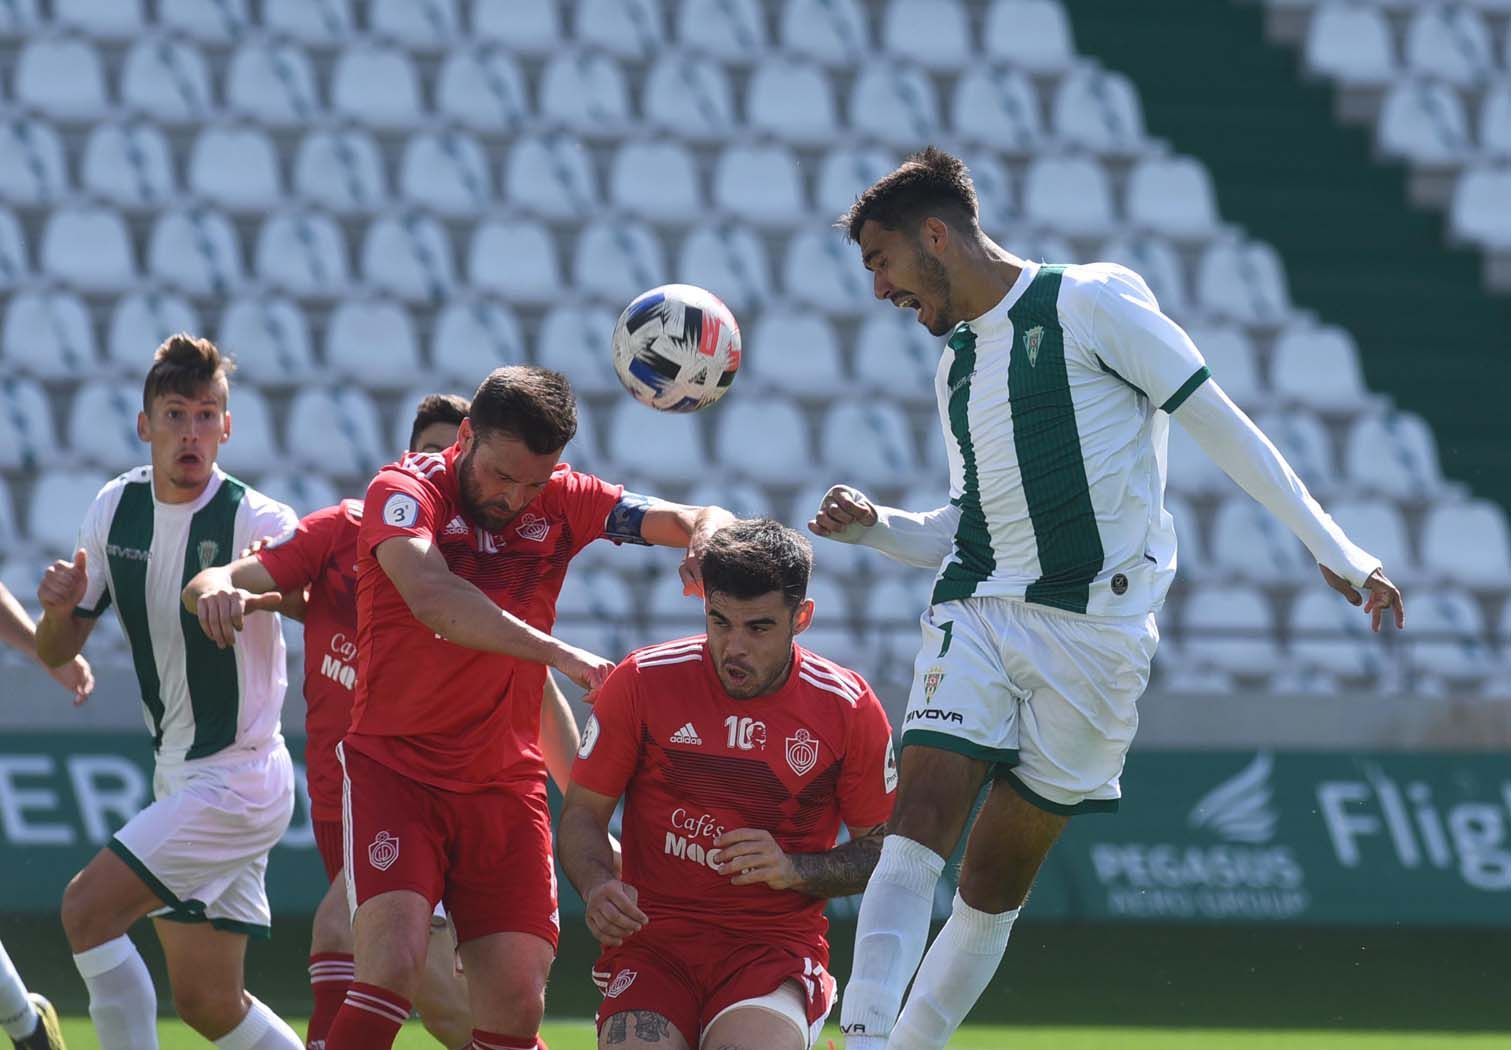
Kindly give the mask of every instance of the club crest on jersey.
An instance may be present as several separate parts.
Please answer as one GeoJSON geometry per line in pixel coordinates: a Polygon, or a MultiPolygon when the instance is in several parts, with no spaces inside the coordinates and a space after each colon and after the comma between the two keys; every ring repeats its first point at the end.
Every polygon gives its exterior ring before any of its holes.
{"type": "Polygon", "coordinates": [[[385,871],[393,865],[399,856],[400,842],[398,837],[392,836],[388,831],[384,830],[379,832],[370,845],[368,851],[369,860],[372,866],[380,871],[385,871]]]}
{"type": "Polygon", "coordinates": [[[550,524],[549,520],[531,513],[526,513],[522,517],[516,531],[522,538],[536,542],[543,542],[548,536],[550,529],[550,524]]]}
{"type": "Polygon", "coordinates": [[[200,568],[204,569],[215,565],[219,552],[219,547],[217,542],[213,540],[204,540],[199,543],[197,550],[200,568]]]}
{"type": "Polygon", "coordinates": [[[617,974],[607,988],[604,995],[609,998],[614,998],[620,995],[630,987],[638,975],[638,971],[630,970],[625,970],[617,974]]]}
{"type": "Polygon", "coordinates": [[[1035,367],[1044,333],[1043,326],[1035,326],[1024,332],[1024,344],[1028,361],[1031,367],[1035,367]]]}
{"type": "Polygon", "coordinates": [[[805,728],[799,728],[794,735],[786,738],[785,758],[790,768],[799,776],[804,776],[814,768],[819,758],[819,744],[805,728]]]}
{"type": "Polygon", "coordinates": [[[943,668],[936,665],[923,675],[923,689],[926,704],[931,702],[935,693],[942,682],[945,672],[943,668]]]}

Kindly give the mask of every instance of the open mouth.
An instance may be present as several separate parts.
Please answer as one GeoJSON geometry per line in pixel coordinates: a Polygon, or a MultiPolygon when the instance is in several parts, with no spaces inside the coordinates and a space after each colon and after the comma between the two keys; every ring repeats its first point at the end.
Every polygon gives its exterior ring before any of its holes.
{"type": "Polygon", "coordinates": [[[178,455],[175,461],[178,465],[187,466],[199,465],[202,461],[202,457],[198,454],[193,452],[183,452],[178,455]]]}
{"type": "Polygon", "coordinates": [[[724,668],[725,675],[733,684],[740,685],[749,680],[750,676],[750,672],[746,669],[739,667],[726,664],[724,668]]]}

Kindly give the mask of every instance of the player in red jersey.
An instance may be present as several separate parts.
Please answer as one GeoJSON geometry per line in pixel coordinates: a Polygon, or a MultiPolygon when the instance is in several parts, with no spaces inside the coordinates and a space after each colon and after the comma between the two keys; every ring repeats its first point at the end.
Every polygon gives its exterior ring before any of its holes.
{"type": "Polygon", "coordinates": [[[613,668],[610,661],[551,636],[556,600],[570,560],[596,538],[688,548],[680,573],[690,594],[700,588],[697,561],[706,537],[732,517],[718,508],[690,508],[648,500],[558,462],[576,427],[576,403],[566,377],[542,368],[510,367],[496,370],[479,387],[455,445],[438,455],[411,455],[379,472],[367,490],[358,550],[358,682],[351,729],[343,740],[346,876],[355,901],[356,979],[327,1036],[326,1050],[389,1048],[406,1015],[423,964],[425,934],[432,905],[443,898],[455,927],[475,1024],[472,1046],[494,1050],[534,1047],[558,933],[549,815],[538,744],[539,697],[549,666],[593,691],[613,668]]]}
{"type": "Polygon", "coordinates": [[[824,899],[862,891],[878,857],[897,782],[889,722],[876,696],[860,676],[794,644],[813,618],[813,602],[805,597],[812,555],[804,537],[772,521],[741,521],[714,534],[702,558],[708,634],[640,649],[618,666],[601,688],[577,755],[559,829],[559,852],[567,875],[587,903],[587,925],[604,947],[594,975],[605,997],[598,1013],[598,1046],[682,1050],[703,1046],[798,1050],[811,1047],[834,1000],[835,984],[829,974],[824,899]],[[622,826],[623,878],[616,877],[607,828],[620,796],[626,799],[622,826]],[[852,838],[835,845],[842,821],[852,838]]]}

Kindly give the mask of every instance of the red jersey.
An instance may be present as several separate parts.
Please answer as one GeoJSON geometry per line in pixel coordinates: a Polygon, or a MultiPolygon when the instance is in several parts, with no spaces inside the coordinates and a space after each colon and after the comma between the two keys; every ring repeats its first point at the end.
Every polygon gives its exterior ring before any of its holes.
{"type": "Polygon", "coordinates": [[[357,542],[363,507],[358,500],[344,500],[339,504],[319,510],[302,519],[293,533],[280,544],[262,549],[256,556],[282,592],[310,590],[304,622],[304,693],[306,701],[306,768],[312,815],[315,820],[341,820],[342,775],[335,748],[349,727],[357,674],[356,645],[356,576],[357,542]]]}
{"type": "Polygon", "coordinates": [[[461,506],[457,474],[458,446],[441,453],[408,453],[400,462],[381,469],[368,488],[358,543],[357,616],[358,675],[351,727],[344,744],[403,775],[445,790],[467,792],[500,786],[528,786],[543,790],[546,772],[538,741],[541,700],[547,670],[544,665],[449,643],[419,622],[376,559],[375,547],[394,537],[422,537],[438,547],[452,573],[478,587],[499,607],[544,633],[553,629],[557,599],[570,559],[601,535],[624,490],[560,463],[536,499],[501,531],[489,531],[469,520],[461,506]]]}
{"type": "Polygon", "coordinates": [[[889,721],[877,697],[861,676],[796,645],[789,679],[775,693],[747,700],[730,698],[717,677],[704,636],[639,649],[618,666],[601,689],[572,770],[573,781],[592,791],[626,799],[622,825],[623,879],[638,890],[638,905],[654,923],[657,917],[685,919],[734,929],[764,941],[805,944],[826,961],[824,901],[795,891],[775,891],[764,885],[735,886],[712,868],[714,842],[724,831],[744,827],[767,830],[785,852],[822,852],[834,847],[841,824],[868,828],[887,821],[895,798],[896,772],[889,721]]]}

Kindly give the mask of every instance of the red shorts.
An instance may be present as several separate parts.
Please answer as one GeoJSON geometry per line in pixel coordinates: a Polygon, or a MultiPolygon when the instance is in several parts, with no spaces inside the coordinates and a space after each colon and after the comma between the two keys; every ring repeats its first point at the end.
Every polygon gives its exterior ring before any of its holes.
{"type": "Polygon", "coordinates": [[[343,825],[340,819],[326,820],[315,818],[312,822],[315,844],[324,866],[328,881],[333,881],[344,865],[344,850],[343,825]]]}
{"type": "Polygon", "coordinates": [[[690,1047],[698,1047],[704,1030],[726,1007],[769,994],[790,979],[802,987],[810,1026],[821,1026],[836,999],[836,984],[824,965],[826,954],[807,944],[762,944],[752,942],[749,935],[660,917],[617,948],[603,948],[592,975],[604,997],[595,1017],[600,1029],[613,1015],[632,1010],[655,1011],[676,1027],[690,1047]]]}
{"type": "Polygon", "coordinates": [[[513,932],[532,934],[556,947],[560,935],[549,809],[544,786],[516,791],[500,788],[465,794],[447,791],[413,780],[350,748],[343,746],[345,821],[346,875],[357,905],[384,892],[407,890],[421,894],[432,906],[443,900],[461,943],[494,933],[513,932]]]}

